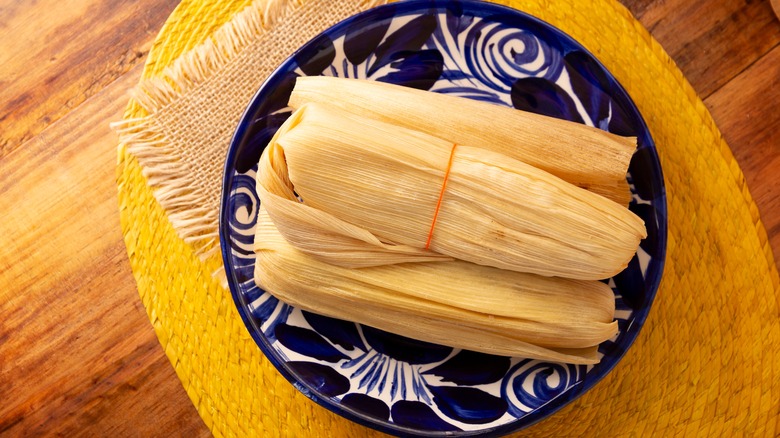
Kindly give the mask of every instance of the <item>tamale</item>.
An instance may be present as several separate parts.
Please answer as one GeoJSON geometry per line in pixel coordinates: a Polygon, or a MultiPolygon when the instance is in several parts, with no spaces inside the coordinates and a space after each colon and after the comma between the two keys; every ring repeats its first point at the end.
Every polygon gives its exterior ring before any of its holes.
{"type": "Polygon", "coordinates": [[[443,94],[418,90],[392,84],[363,80],[316,76],[297,78],[289,103],[294,109],[311,102],[334,104],[350,112],[423,132],[459,144],[464,144],[497,152],[546,171],[568,182],[595,192],[624,205],[631,199],[625,179],[630,160],[636,147],[636,138],[618,136],[586,125],[557,119],[484,102],[443,94]]]}
{"type": "Polygon", "coordinates": [[[260,286],[281,300],[300,308],[328,316],[357,322],[412,338],[486,353],[581,364],[598,363],[597,345],[617,333],[617,323],[613,321],[614,296],[610,288],[601,282],[550,278],[487,267],[460,261],[415,263],[352,269],[327,264],[296,249],[280,234],[262,206],[256,230],[255,249],[256,254],[255,279],[260,286]]]}
{"type": "Polygon", "coordinates": [[[428,134],[349,113],[330,105],[308,104],[298,109],[279,130],[264,152],[257,173],[259,197],[282,235],[296,248],[329,263],[345,267],[360,267],[409,262],[427,262],[448,257],[508,270],[568,278],[591,280],[607,278],[623,270],[646,234],[643,221],[626,208],[525,163],[493,151],[454,143],[428,134]],[[442,191],[446,173],[446,191],[442,191]]]}

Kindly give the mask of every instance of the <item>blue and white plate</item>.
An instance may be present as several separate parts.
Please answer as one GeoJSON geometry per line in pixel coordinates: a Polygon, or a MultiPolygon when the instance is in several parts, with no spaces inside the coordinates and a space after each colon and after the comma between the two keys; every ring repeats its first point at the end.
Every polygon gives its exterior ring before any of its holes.
{"type": "Polygon", "coordinates": [[[521,429],[553,413],[589,389],[616,365],[635,339],[649,311],[661,277],[666,247],[666,200],[661,171],[652,138],[635,105],[614,78],[588,51],[567,35],[540,20],[505,7],[479,2],[409,1],[376,8],[339,23],[303,46],[268,78],[247,109],[237,129],[226,159],[220,221],[221,246],[230,289],[249,332],[267,357],[296,388],[321,405],[353,421],[396,435],[456,436],[486,433],[498,435],[521,429]],[[634,196],[629,208],[646,222],[648,234],[626,270],[608,281],[615,294],[619,335],[600,345],[601,363],[591,367],[546,362],[518,357],[499,357],[411,340],[369,327],[306,312],[283,303],[255,285],[252,243],[259,202],[253,184],[260,152],[290,113],[285,104],[298,75],[328,75],[382,81],[480,100],[580,122],[623,135],[637,136],[639,142],[627,176],[634,196]]]}

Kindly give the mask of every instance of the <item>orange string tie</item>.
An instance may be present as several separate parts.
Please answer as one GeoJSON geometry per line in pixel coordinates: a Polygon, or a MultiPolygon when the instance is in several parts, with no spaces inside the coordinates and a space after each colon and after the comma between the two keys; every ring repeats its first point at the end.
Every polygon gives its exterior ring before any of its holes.
{"type": "Polygon", "coordinates": [[[425,246],[426,251],[430,246],[434,230],[437,220],[439,212],[442,202],[443,196],[445,192],[453,161],[455,150],[457,148],[457,144],[453,144],[450,154],[444,177],[443,182],[434,213],[431,225],[425,246]]]}

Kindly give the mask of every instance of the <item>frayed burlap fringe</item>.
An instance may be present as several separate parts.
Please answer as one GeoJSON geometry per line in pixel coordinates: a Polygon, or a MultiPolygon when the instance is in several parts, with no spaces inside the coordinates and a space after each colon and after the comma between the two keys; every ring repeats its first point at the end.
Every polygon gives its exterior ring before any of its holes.
{"type": "Polygon", "coordinates": [[[221,69],[260,34],[273,28],[278,21],[303,4],[303,0],[258,0],[247,7],[219,29],[203,43],[177,59],[172,65],[166,68],[161,76],[148,79],[140,83],[133,92],[133,97],[148,113],[153,114],[183,93],[186,93],[209,78],[221,69]]]}
{"type": "MultiPolygon", "coordinates": [[[[132,98],[149,114],[144,117],[125,119],[111,125],[119,136],[120,143],[138,160],[157,200],[167,213],[172,224],[181,238],[191,245],[201,260],[218,253],[218,214],[222,164],[235,125],[247,102],[237,102],[248,99],[276,65],[265,65],[267,72],[251,71],[251,53],[270,30],[286,24],[296,31],[286,33],[284,38],[289,48],[270,45],[281,61],[301,45],[333,23],[322,21],[313,25],[302,18],[317,12],[314,4],[305,12],[306,0],[257,0],[236,15],[205,41],[176,60],[158,76],[142,81],[132,93],[132,98]],[[239,90],[242,98],[227,97],[221,101],[207,98],[210,79],[221,73],[221,82],[238,85],[230,90],[239,90]],[[196,109],[204,114],[214,114],[219,120],[199,125],[196,109]],[[300,32],[291,24],[297,20],[304,24],[300,32]],[[194,135],[200,145],[187,140],[194,135]],[[213,129],[215,123],[221,123],[220,131],[213,129]],[[244,62],[251,72],[240,68],[244,62]],[[250,82],[243,76],[256,76],[250,82]],[[202,133],[186,132],[200,129],[202,133]]],[[[381,4],[384,0],[362,0],[342,5],[344,16],[381,4]]]]}
{"type": "Polygon", "coordinates": [[[178,152],[176,148],[166,143],[164,136],[160,134],[152,115],[143,118],[123,120],[112,125],[118,134],[121,142],[126,145],[127,151],[136,157],[150,186],[154,188],[153,192],[156,199],[166,211],[169,219],[182,239],[193,246],[197,254],[204,259],[217,252],[218,233],[214,224],[218,222],[218,212],[201,202],[206,197],[203,188],[191,183],[187,164],[177,158],[178,152]]]}

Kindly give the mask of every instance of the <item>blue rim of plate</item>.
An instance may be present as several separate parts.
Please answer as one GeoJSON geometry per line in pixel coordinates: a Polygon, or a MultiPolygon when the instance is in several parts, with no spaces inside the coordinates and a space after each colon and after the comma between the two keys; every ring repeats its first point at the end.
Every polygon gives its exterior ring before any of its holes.
{"type": "MultiPolygon", "coordinates": [[[[590,389],[614,368],[635,340],[649,312],[662,275],[666,249],[667,213],[665,189],[659,161],[647,126],[625,90],[590,52],[562,31],[528,14],[500,5],[470,1],[411,0],[377,7],[346,19],[323,32],[296,51],[266,79],[243,114],[234,135],[226,157],[220,211],[220,244],[229,287],[238,311],[252,338],[279,372],[309,399],[352,421],[393,435],[444,436],[502,435],[523,429],[549,416],[590,389]],[[621,333],[598,348],[604,356],[599,365],[567,370],[556,365],[513,358],[501,381],[501,397],[506,399],[509,385],[519,386],[512,372],[536,370],[521,382],[553,393],[526,412],[515,409],[516,419],[468,430],[423,430],[408,423],[401,425],[377,418],[341,403],[337,397],[324,393],[312,373],[322,368],[295,368],[280,349],[275,329],[285,325],[295,310],[278,302],[271,313],[265,308],[265,319],[257,317],[257,301],[270,308],[267,292],[252,290],[251,242],[259,201],[250,199],[254,191],[251,164],[255,166],[261,150],[288,114],[283,111],[295,76],[323,74],[346,75],[364,73],[371,78],[421,88],[436,86],[431,78],[439,68],[439,80],[446,74],[451,85],[432,90],[500,103],[482,90],[456,86],[464,80],[479,81],[499,73],[499,81],[512,77],[510,106],[563,118],[585,122],[624,135],[637,135],[639,145],[627,175],[634,198],[629,207],[649,224],[649,237],[639,246],[645,257],[635,256],[625,271],[609,281],[616,294],[616,311],[628,312],[626,319],[617,318],[621,333]],[[409,40],[421,40],[420,35],[407,33],[431,25],[430,17],[444,28],[470,32],[473,42],[494,37],[493,44],[476,47],[462,55],[473,63],[470,77],[447,67],[446,61],[437,66],[438,57],[425,47],[437,38],[435,28],[417,50],[408,50],[409,40]],[[542,66],[529,73],[503,77],[507,66],[478,60],[479,50],[500,45],[511,59],[521,60],[535,40],[539,45],[534,53],[543,52],[542,66]],[[352,31],[352,56],[373,58],[373,65],[360,67],[331,57],[335,41],[352,31]],[[571,87],[567,90],[533,78],[543,77],[561,67],[554,85],[558,85],[565,70],[571,87]],[[551,378],[567,382],[564,388],[549,383],[551,378]],[[374,38],[373,53],[366,55],[366,45],[374,38]],[[589,90],[584,96],[576,94],[577,87],[589,90]]],[[[453,351],[433,369],[445,368],[460,353],[453,351]]],[[[359,328],[364,348],[379,348],[366,342],[365,328],[359,328]]],[[[303,327],[287,326],[285,332],[301,332],[303,327]]],[[[447,52],[453,48],[444,44],[441,48],[447,52]]]]}

